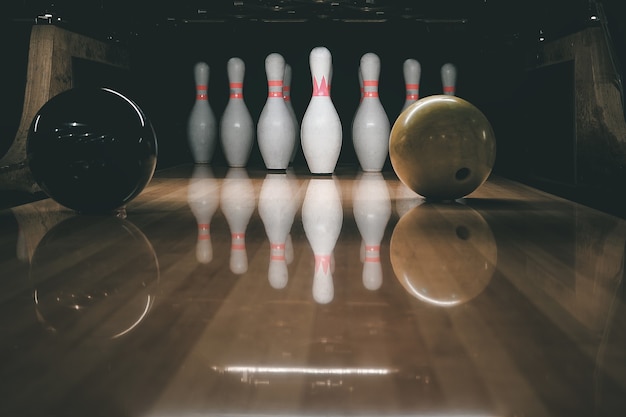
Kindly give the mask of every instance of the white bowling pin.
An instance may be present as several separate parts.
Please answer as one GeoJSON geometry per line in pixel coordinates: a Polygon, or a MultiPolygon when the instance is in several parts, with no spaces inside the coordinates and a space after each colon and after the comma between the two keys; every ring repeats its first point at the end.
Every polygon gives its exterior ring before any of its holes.
{"type": "Polygon", "coordinates": [[[457,70],[455,66],[450,63],[445,63],[441,68],[441,75],[443,90],[443,94],[448,95],[456,95],[457,70]]]}
{"type": "Polygon", "coordinates": [[[402,110],[403,111],[413,103],[419,99],[419,91],[421,75],[421,65],[416,59],[406,59],[403,64],[403,72],[405,83],[406,95],[404,104],[402,110]]]}
{"type": "Polygon", "coordinates": [[[366,53],[361,57],[360,66],[363,79],[363,98],[358,108],[352,124],[352,137],[355,151],[362,170],[368,172],[380,172],[382,169],[388,155],[389,148],[390,122],[379,98],[378,89],[380,69],[380,59],[375,53],[366,53]]]}
{"type": "Polygon", "coordinates": [[[197,224],[196,258],[198,262],[205,264],[211,263],[213,257],[213,250],[210,231],[211,220],[219,205],[219,185],[210,167],[204,164],[197,164],[194,167],[188,186],[187,202],[196,220],[197,224]]]}
{"type": "Polygon", "coordinates": [[[197,62],[194,67],[194,75],[196,94],[196,98],[188,119],[187,127],[188,143],[195,163],[209,163],[212,159],[215,148],[217,135],[217,128],[215,116],[210,106],[208,99],[209,65],[204,62],[197,62]]]}
{"type": "Polygon", "coordinates": [[[290,113],[294,127],[294,145],[291,157],[290,158],[290,165],[294,161],[297,151],[299,147],[300,139],[300,129],[298,119],[295,112],[291,99],[292,68],[289,64],[285,64],[285,70],[283,82],[283,97],[290,113]]]}
{"type": "Polygon", "coordinates": [[[391,198],[385,181],[381,173],[365,172],[358,177],[353,196],[353,211],[355,220],[363,241],[363,263],[362,280],[364,287],[370,290],[377,290],[382,285],[383,275],[380,257],[380,245],[384,235],[386,227],[391,215],[391,198]]]}
{"type": "Polygon", "coordinates": [[[266,231],[270,245],[270,259],[268,273],[268,279],[271,286],[277,289],[284,288],[288,281],[288,273],[286,253],[286,245],[293,223],[297,209],[296,200],[291,183],[292,179],[288,177],[286,173],[268,173],[263,181],[259,196],[258,210],[266,231]]]}
{"type": "Polygon", "coordinates": [[[229,226],[231,234],[230,269],[234,274],[242,274],[248,271],[248,260],[246,248],[246,230],[250,219],[256,206],[256,198],[253,184],[245,168],[239,168],[235,167],[229,169],[223,181],[220,196],[220,206],[229,226]]]}
{"type": "Polygon", "coordinates": [[[304,230],[308,241],[314,253],[315,267],[312,290],[314,300],[321,304],[330,303],[334,297],[333,268],[333,252],[342,227],[343,219],[343,211],[339,192],[334,178],[314,178],[309,181],[303,203],[301,215],[304,230]]]}
{"type": "Polygon", "coordinates": [[[283,96],[283,81],[285,69],[285,60],[279,53],[273,53],[266,56],[265,66],[268,84],[268,97],[259,118],[257,126],[257,138],[260,151],[267,169],[272,170],[285,170],[288,166],[293,151],[295,136],[295,127],[283,96]]]}
{"type": "Polygon", "coordinates": [[[229,167],[245,167],[249,159],[254,140],[255,134],[254,122],[244,100],[243,93],[243,85],[245,73],[245,64],[243,60],[234,56],[227,61],[227,71],[229,82],[230,94],[228,102],[221,119],[220,128],[220,135],[223,152],[229,167]]]}
{"type": "Polygon", "coordinates": [[[312,96],[301,123],[301,145],[309,170],[314,174],[332,174],[337,164],[342,144],[342,127],[341,122],[330,95],[330,79],[332,72],[332,57],[330,51],[324,47],[314,47],[311,52],[309,58],[313,89],[312,96]]]}

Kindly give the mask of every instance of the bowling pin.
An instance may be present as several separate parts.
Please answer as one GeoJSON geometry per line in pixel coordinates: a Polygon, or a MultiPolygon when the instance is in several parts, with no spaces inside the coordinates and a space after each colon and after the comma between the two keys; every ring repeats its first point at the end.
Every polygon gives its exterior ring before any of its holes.
{"type": "Polygon", "coordinates": [[[286,253],[286,245],[298,207],[295,203],[294,190],[291,184],[293,180],[288,177],[286,173],[268,173],[264,178],[259,195],[258,210],[266,231],[270,245],[270,257],[268,273],[268,281],[273,288],[280,289],[286,287],[288,280],[288,271],[286,253]]]}
{"type": "Polygon", "coordinates": [[[403,64],[403,73],[405,81],[406,96],[402,111],[403,111],[413,103],[419,99],[419,90],[421,75],[421,65],[416,59],[406,59],[403,64]]]}
{"type": "Polygon", "coordinates": [[[245,167],[249,159],[254,140],[255,133],[253,120],[244,100],[243,93],[243,84],[245,73],[245,64],[243,60],[234,56],[227,61],[227,71],[229,82],[230,94],[228,102],[221,119],[220,126],[220,135],[222,147],[225,157],[229,167],[245,167]]]}
{"type": "Polygon", "coordinates": [[[309,181],[303,203],[301,213],[302,221],[305,234],[314,254],[315,265],[312,289],[313,298],[317,303],[324,304],[331,302],[334,297],[333,268],[333,252],[342,227],[343,219],[343,211],[339,191],[334,178],[314,178],[309,181]]]}
{"type": "Polygon", "coordinates": [[[380,245],[384,235],[386,227],[392,213],[390,194],[385,181],[381,173],[371,172],[364,172],[359,175],[353,194],[353,211],[355,220],[363,241],[363,260],[362,283],[367,290],[378,290],[382,284],[383,274],[380,258],[380,245]]]}
{"type": "Polygon", "coordinates": [[[219,205],[219,185],[213,174],[211,168],[205,164],[198,164],[194,166],[193,172],[188,185],[187,202],[196,220],[197,226],[196,258],[199,263],[206,264],[210,263],[213,258],[213,250],[210,231],[211,220],[219,205]]]}
{"type": "Polygon", "coordinates": [[[332,72],[332,57],[330,51],[324,47],[314,47],[310,53],[309,59],[313,88],[312,96],[301,123],[301,145],[310,172],[314,174],[333,174],[338,160],[342,144],[342,127],[340,119],[330,96],[330,79],[332,72]]]}
{"type": "Polygon", "coordinates": [[[197,62],[194,67],[194,75],[196,94],[196,98],[188,119],[187,128],[188,141],[194,162],[197,163],[210,163],[215,149],[217,134],[217,127],[215,117],[208,100],[209,65],[204,62],[197,62]]]}
{"type": "Polygon", "coordinates": [[[389,146],[390,122],[379,98],[378,89],[380,69],[380,59],[375,53],[365,53],[360,60],[360,66],[363,79],[363,98],[357,109],[352,126],[352,135],[354,148],[362,170],[366,172],[381,172],[388,154],[389,146]]]}
{"type": "Polygon", "coordinates": [[[300,129],[298,119],[297,117],[291,101],[291,90],[292,72],[292,68],[289,64],[285,64],[285,70],[283,82],[283,96],[291,117],[294,127],[294,145],[291,157],[290,158],[290,164],[292,164],[295,158],[295,156],[299,147],[300,139],[300,129]]]}
{"type": "Polygon", "coordinates": [[[293,151],[295,136],[295,127],[283,96],[283,83],[285,68],[285,60],[279,53],[271,53],[266,57],[265,66],[268,84],[268,97],[260,115],[257,127],[257,138],[260,151],[267,169],[272,170],[285,170],[288,166],[293,151]]]}
{"type": "Polygon", "coordinates": [[[256,198],[253,184],[245,168],[237,167],[231,167],[227,172],[222,184],[220,199],[220,206],[228,224],[231,235],[231,247],[229,263],[230,269],[234,274],[242,274],[248,271],[248,260],[246,248],[246,230],[250,219],[256,206],[256,198]]]}
{"type": "Polygon", "coordinates": [[[450,63],[445,63],[441,68],[441,75],[443,90],[443,94],[448,95],[456,95],[457,70],[455,66],[450,63]]]}

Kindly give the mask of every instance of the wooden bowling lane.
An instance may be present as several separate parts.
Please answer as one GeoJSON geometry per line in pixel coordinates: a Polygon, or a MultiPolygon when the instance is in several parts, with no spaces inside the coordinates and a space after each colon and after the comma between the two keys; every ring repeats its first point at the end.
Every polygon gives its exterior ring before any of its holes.
{"type": "Polygon", "coordinates": [[[626,235],[625,221],[495,176],[468,197],[454,204],[426,203],[387,172],[370,176],[342,167],[330,178],[290,170],[286,173],[185,166],[159,171],[148,187],[127,208],[127,218],[76,215],[47,199],[0,212],[0,293],[1,415],[24,416],[235,416],[389,415],[554,416],[617,416],[626,412],[626,333],[623,284],[626,235]],[[338,201],[341,205],[341,223],[335,243],[311,244],[313,226],[329,234],[337,217],[328,214],[338,201]],[[319,200],[317,224],[303,225],[302,210],[319,200]],[[316,256],[312,247],[333,246],[329,257],[316,256]],[[321,195],[309,192],[309,188],[332,190],[321,195]],[[313,282],[321,270],[327,278],[313,282]],[[325,297],[315,297],[321,286],[325,297]]]}

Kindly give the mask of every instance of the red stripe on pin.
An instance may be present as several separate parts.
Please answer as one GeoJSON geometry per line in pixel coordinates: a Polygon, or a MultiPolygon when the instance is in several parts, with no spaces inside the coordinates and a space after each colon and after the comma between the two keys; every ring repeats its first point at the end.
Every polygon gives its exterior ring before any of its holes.
{"type": "Polygon", "coordinates": [[[313,96],[330,96],[330,88],[329,84],[327,84],[325,77],[322,77],[321,82],[318,83],[316,78],[314,76],[313,81],[313,96]]]}
{"type": "Polygon", "coordinates": [[[373,262],[377,263],[380,262],[380,258],[379,254],[380,250],[380,246],[378,245],[366,245],[365,248],[366,253],[365,256],[365,262],[373,262]]]}
{"type": "Polygon", "coordinates": [[[231,93],[230,96],[230,98],[236,98],[234,99],[243,98],[243,94],[241,93],[231,93]]]}
{"type": "Polygon", "coordinates": [[[315,262],[315,270],[318,271],[320,270],[327,274],[329,272],[331,260],[329,255],[316,255],[314,256],[315,262]]]}
{"type": "Polygon", "coordinates": [[[377,87],[379,84],[380,83],[376,80],[364,80],[363,82],[363,86],[365,87],[369,86],[370,87],[377,87]]]}
{"type": "Polygon", "coordinates": [[[274,97],[283,98],[282,92],[278,91],[269,91],[268,93],[268,97],[274,97]]]}
{"type": "Polygon", "coordinates": [[[443,89],[444,92],[453,92],[455,91],[455,87],[453,86],[444,86],[443,89]]]}
{"type": "Polygon", "coordinates": [[[234,82],[230,83],[230,88],[236,89],[237,88],[243,88],[243,83],[241,82],[234,82]]]}
{"type": "Polygon", "coordinates": [[[378,92],[374,91],[370,92],[364,92],[364,97],[379,97],[379,96],[378,92]]]}
{"type": "Polygon", "coordinates": [[[283,81],[281,80],[268,80],[268,86],[273,87],[282,87],[283,85],[283,81]]]}

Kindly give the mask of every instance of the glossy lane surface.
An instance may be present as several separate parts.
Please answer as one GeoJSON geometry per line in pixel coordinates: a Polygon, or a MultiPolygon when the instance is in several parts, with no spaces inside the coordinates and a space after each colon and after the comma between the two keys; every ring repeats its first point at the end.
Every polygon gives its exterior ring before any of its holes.
{"type": "Polygon", "coordinates": [[[0,212],[0,292],[2,415],[117,416],[441,415],[504,416],[623,416],[626,390],[626,335],[623,282],[626,222],[501,178],[492,178],[465,199],[449,204],[425,203],[392,174],[338,170],[333,177],[318,177],[289,170],[284,174],[185,166],[156,173],[150,185],[127,208],[127,219],[96,216],[81,217],[47,199],[0,212]]]}

